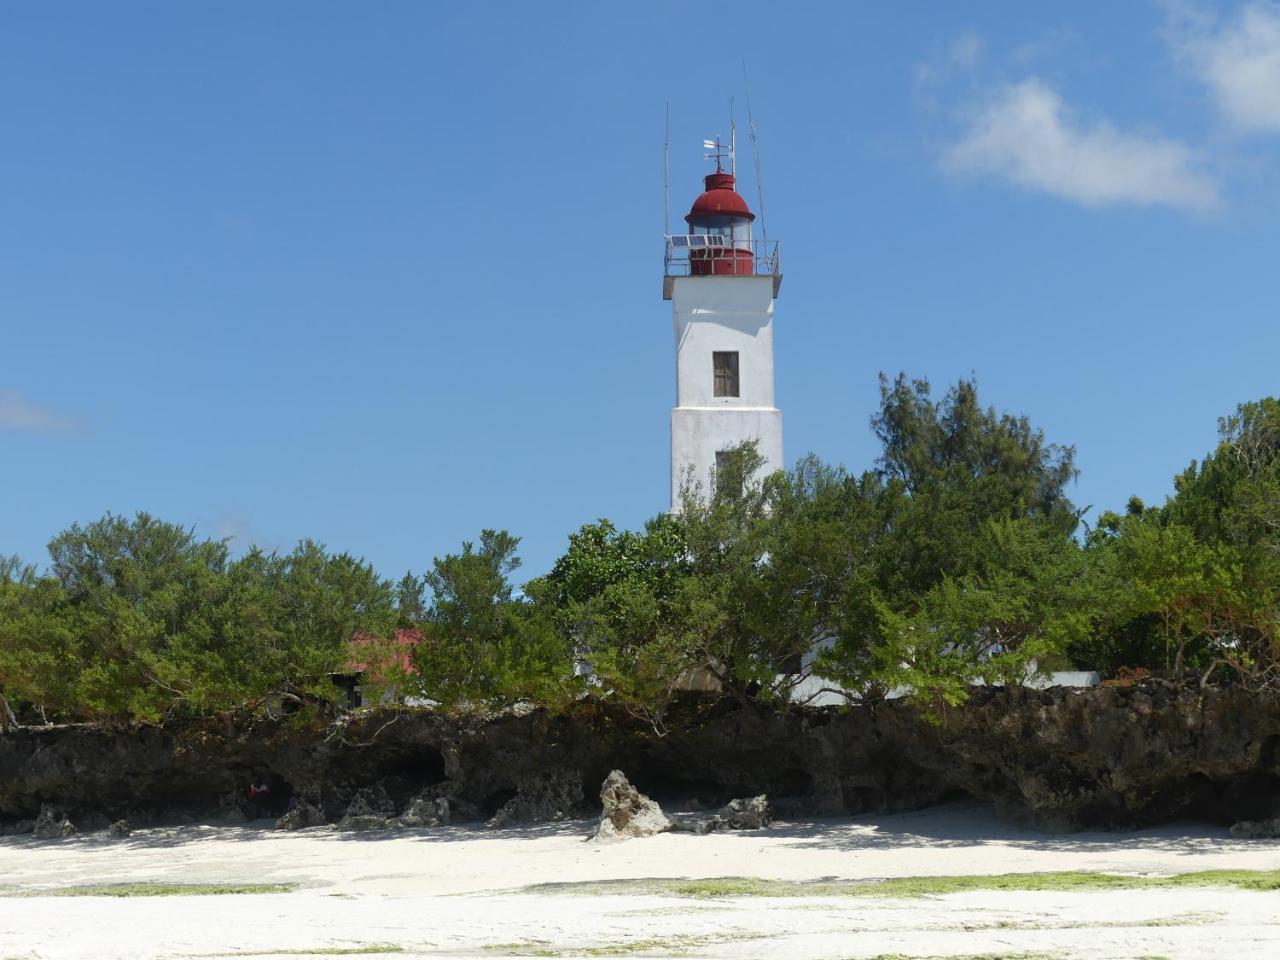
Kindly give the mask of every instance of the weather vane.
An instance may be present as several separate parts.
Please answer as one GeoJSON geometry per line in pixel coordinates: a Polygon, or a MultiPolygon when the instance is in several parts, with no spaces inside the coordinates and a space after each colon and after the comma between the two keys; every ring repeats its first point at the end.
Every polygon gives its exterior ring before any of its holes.
{"type": "Polygon", "coordinates": [[[705,159],[715,159],[717,166],[717,173],[722,172],[722,160],[727,152],[720,142],[718,133],[714,140],[710,139],[704,139],[703,146],[705,150],[710,151],[705,155],[705,159]]]}

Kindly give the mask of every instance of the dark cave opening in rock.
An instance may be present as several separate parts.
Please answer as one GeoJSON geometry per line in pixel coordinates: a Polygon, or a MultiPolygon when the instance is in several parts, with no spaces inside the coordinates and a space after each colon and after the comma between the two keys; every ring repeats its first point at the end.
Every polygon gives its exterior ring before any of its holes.
{"type": "Polygon", "coordinates": [[[441,751],[432,747],[421,746],[409,751],[393,753],[381,759],[377,766],[378,776],[396,778],[417,787],[432,786],[446,780],[445,759],[441,751]]]}
{"type": "Polygon", "coordinates": [[[270,789],[268,808],[272,816],[277,817],[282,816],[288,809],[293,796],[293,786],[285,778],[273,773],[268,776],[267,783],[270,789]]]}
{"type": "MultiPolygon", "coordinates": [[[[267,771],[252,775],[238,790],[240,808],[248,820],[252,821],[280,817],[287,811],[294,792],[292,784],[284,777],[276,773],[267,771]],[[266,788],[265,793],[261,791],[262,786],[266,788]]],[[[181,807],[182,803],[174,802],[173,807],[181,807]]]]}
{"type": "Polygon", "coordinates": [[[771,798],[782,799],[806,799],[812,797],[814,793],[815,779],[811,771],[798,767],[790,767],[774,777],[770,777],[765,785],[765,791],[771,798]]]}
{"type": "Polygon", "coordinates": [[[1256,771],[1250,774],[1223,780],[1214,780],[1202,773],[1193,773],[1171,791],[1174,796],[1182,800],[1182,810],[1157,807],[1154,812],[1158,816],[1177,815],[1200,821],[1227,824],[1241,820],[1265,819],[1275,814],[1275,798],[1280,795],[1280,776],[1270,772],[1256,771]]]}
{"type": "Polygon", "coordinates": [[[851,815],[877,813],[884,810],[886,806],[886,799],[884,791],[878,787],[867,785],[845,785],[842,789],[842,797],[845,809],[851,815]]]}
{"type": "Polygon", "coordinates": [[[517,793],[516,788],[506,788],[492,793],[485,798],[482,807],[485,819],[491,818],[509,801],[515,797],[517,793]]]}

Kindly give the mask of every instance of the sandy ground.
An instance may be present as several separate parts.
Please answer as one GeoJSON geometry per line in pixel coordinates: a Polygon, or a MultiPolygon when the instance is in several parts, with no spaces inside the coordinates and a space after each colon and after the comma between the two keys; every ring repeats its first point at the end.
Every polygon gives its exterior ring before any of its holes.
{"type": "Polygon", "coordinates": [[[753,877],[798,880],[1073,870],[1166,874],[1209,869],[1280,869],[1280,841],[1234,841],[1221,829],[1185,824],[1126,834],[1045,835],[1001,826],[983,806],[965,804],[870,820],[831,820],[777,825],[768,831],[703,836],[669,835],[600,847],[582,842],[590,823],[501,831],[462,827],[387,835],[341,834],[325,829],[289,834],[249,827],[188,827],[142,831],[122,842],[102,835],[41,843],[24,838],[0,839],[0,888],[28,893],[68,885],[130,881],[193,882],[295,882],[301,889],[286,894],[151,898],[0,896],[0,960],[125,959],[206,956],[334,955],[336,949],[394,945],[400,957],[654,956],[822,958],[1016,956],[1079,958],[1274,958],[1280,956],[1280,894],[1208,889],[1051,893],[985,891],[909,900],[803,897],[700,900],[642,895],[586,896],[518,890],[528,884],[656,877],[753,877]]]}

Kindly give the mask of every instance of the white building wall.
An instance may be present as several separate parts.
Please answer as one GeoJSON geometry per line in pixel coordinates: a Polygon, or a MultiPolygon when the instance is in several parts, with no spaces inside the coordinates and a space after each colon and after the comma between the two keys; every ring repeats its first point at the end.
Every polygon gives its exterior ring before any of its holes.
{"type": "Polygon", "coordinates": [[[747,440],[757,440],[766,473],[783,467],[781,412],[774,406],[773,315],[774,278],[762,277],[676,277],[673,284],[672,297],[677,359],[677,402],[671,421],[671,496],[673,509],[678,508],[681,488],[690,476],[708,492],[717,451],[729,449],[747,440]],[[713,352],[732,351],[739,353],[739,397],[714,397],[713,352]]]}

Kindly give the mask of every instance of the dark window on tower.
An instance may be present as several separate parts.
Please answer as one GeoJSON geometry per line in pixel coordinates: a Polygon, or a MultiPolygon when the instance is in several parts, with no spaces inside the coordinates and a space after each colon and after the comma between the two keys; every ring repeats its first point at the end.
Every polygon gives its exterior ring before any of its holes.
{"type": "Polygon", "coordinates": [[[739,397],[739,355],[737,351],[715,351],[713,355],[714,383],[714,397],[739,397]]]}

